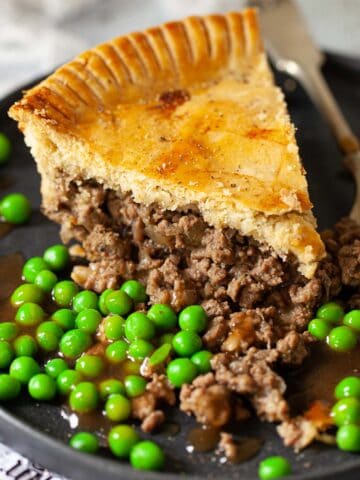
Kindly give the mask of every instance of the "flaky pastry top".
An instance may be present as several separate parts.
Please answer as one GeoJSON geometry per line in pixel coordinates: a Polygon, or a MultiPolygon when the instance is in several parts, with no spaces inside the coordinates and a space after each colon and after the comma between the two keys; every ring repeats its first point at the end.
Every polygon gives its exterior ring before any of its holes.
{"type": "Polygon", "coordinates": [[[282,93],[274,84],[263,49],[255,10],[249,9],[242,12],[191,18],[120,37],[82,54],[29,91],[10,109],[10,115],[17,120],[44,174],[50,174],[52,168],[62,169],[75,178],[95,179],[109,188],[132,192],[136,201],[149,204],[157,201],[163,208],[173,210],[191,204],[197,205],[208,223],[221,228],[229,226],[270,245],[281,255],[293,254],[298,257],[301,271],[307,276],[313,276],[318,260],[324,255],[324,247],[316,230],[304,172],[300,159],[293,126],[289,119],[282,93]]]}

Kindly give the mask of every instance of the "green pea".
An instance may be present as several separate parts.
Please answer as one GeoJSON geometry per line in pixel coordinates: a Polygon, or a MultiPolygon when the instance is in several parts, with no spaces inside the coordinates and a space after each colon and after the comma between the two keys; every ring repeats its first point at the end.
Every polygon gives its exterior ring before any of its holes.
{"type": "Polygon", "coordinates": [[[165,462],[165,456],[161,448],[155,443],[151,441],[141,441],[134,446],[131,450],[130,455],[130,462],[133,468],[140,470],[155,471],[163,469],[165,462]]]}
{"type": "Polygon", "coordinates": [[[178,332],[173,339],[172,345],[176,353],[180,356],[185,357],[189,357],[200,350],[202,345],[202,341],[198,334],[193,331],[184,331],[186,330],[178,332]]]}
{"type": "Polygon", "coordinates": [[[19,333],[19,329],[17,325],[13,322],[1,322],[0,325],[0,341],[10,341],[14,339],[17,335],[19,333]]]}
{"type": "Polygon", "coordinates": [[[79,432],[71,437],[69,444],[72,448],[81,452],[91,454],[96,454],[99,449],[99,440],[94,434],[86,432],[79,432]]]}
{"type": "Polygon", "coordinates": [[[79,312],[75,320],[76,327],[81,330],[85,332],[90,334],[94,334],[101,322],[102,317],[99,311],[91,308],[85,309],[79,312]]]}
{"type": "Polygon", "coordinates": [[[37,285],[29,284],[23,284],[16,288],[11,297],[11,302],[13,306],[18,307],[25,303],[42,303],[44,299],[44,293],[37,285]]]}
{"type": "Polygon", "coordinates": [[[7,161],[11,153],[11,143],[7,136],[4,133],[0,132],[0,166],[4,165],[7,161]]]}
{"type": "Polygon", "coordinates": [[[327,321],[322,319],[314,319],[309,322],[308,326],[308,330],[311,334],[311,335],[320,340],[325,340],[332,328],[331,324],[327,321]]]}
{"type": "Polygon", "coordinates": [[[20,306],[16,314],[15,319],[17,323],[25,327],[30,327],[38,325],[43,321],[45,317],[45,313],[41,306],[35,303],[28,302],[20,306]]]}
{"type": "Polygon", "coordinates": [[[56,395],[56,384],[55,380],[48,375],[43,373],[39,373],[31,378],[28,385],[28,390],[31,397],[37,400],[42,401],[48,401],[54,399],[56,395]]]}
{"type": "Polygon", "coordinates": [[[53,271],[60,271],[66,268],[70,260],[70,256],[68,250],[65,246],[60,244],[61,245],[54,245],[46,249],[44,253],[43,257],[46,262],[53,271]]]}
{"type": "Polygon", "coordinates": [[[332,407],[331,413],[334,423],[338,426],[350,424],[360,424],[360,401],[356,398],[352,397],[348,397],[340,400],[332,407]]]}
{"type": "Polygon", "coordinates": [[[148,318],[155,324],[157,328],[164,330],[171,330],[177,326],[177,318],[176,314],[172,308],[168,305],[164,304],[153,304],[150,308],[147,314],[148,318]]]}
{"type": "Polygon", "coordinates": [[[335,389],[335,397],[339,400],[343,398],[350,397],[355,397],[360,399],[360,377],[351,376],[345,378],[338,383],[335,389]]]}
{"type": "Polygon", "coordinates": [[[60,394],[64,395],[68,395],[75,387],[78,384],[83,380],[83,378],[80,372],[70,369],[69,369],[60,373],[57,379],[57,387],[60,394]]]}
{"type": "Polygon", "coordinates": [[[128,347],[128,345],[125,341],[121,340],[119,340],[107,346],[107,347],[105,351],[105,355],[109,362],[114,363],[119,363],[126,359],[128,347]]]}
{"type": "Polygon", "coordinates": [[[108,435],[108,441],[109,447],[112,452],[116,457],[126,459],[124,458],[128,458],[132,449],[140,440],[139,436],[133,427],[126,425],[117,425],[111,429],[108,435]]]}
{"type": "Polygon", "coordinates": [[[357,336],[349,327],[345,326],[340,326],[332,329],[329,334],[327,338],[327,342],[331,349],[341,352],[347,352],[352,350],[356,347],[357,341],[357,336]]]}
{"type": "Polygon", "coordinates": [[[0,369],[6,369],[11,363],[14,357],[14,352],[12,346],[6,341],[0,341],[0,369]]]}
{"type": "Polygon", "coordinates": [[[125,359],[121,366],[122,373],[125,374],[131,375],[132,374],[136,375],[140,374],[141,366],[142,362],[128,359],[125,359]]]}
{"type": "Polygon", "coordinates": [[[14,377],[8,374],[0,374],[0,401],[6,401],[11,400],[15,398],[20,394],[21,386],[20,382],[14,377]]]}
{"type": "Polygon", "coordinates": [[[74,297],[75,297],[79,290],[78,286],[75,282],[68,280],[64,280],[57,283],[54,287],[52,291],[52,295],[55,302],[60,306],[64,307],[68,307],[72,305],[74,297]]]}
{"type": "Polygon", "coordinates": [[[64,308],[58,310],[52,314],[51,319],[53,321],[61,327],[64,331],[67,331],[75,328],[75,323],[76,313],[69,309],[64,308]]]}
{"type": "Polygon", "coordinates": [[[12,362],[10,366],[9,372],[12,377],[16,378],[19,382],[23,384],[27,384],[32,377],[40,372],[40,368],[38,363],[31,357],[22,356],[22,357],[15,358],[12,362]]]}
{"type": "Polygon", "coordinates": [[[164,344],[154,351],[154,353],[150,356],[149,361],[150,366],[155,366],[160,364],[166,361],[170,354],[172,350],[172,346],[173,345],[164,343],[164,344]]]}
{"type": "Polygon", "coordinates": [[[99,386],[100,396],[102,400],[106,400],[110,395],[119,393],[123,395],[126,393],[125,388],[123,384],[120,380],[116,379],[109,379],[102,381],[99,386]]]}
{"type": "Polygon", "coordinates": [[[58,348],[60,340],[63,334],[63,330],[55,322],[51,321],[47,321],[42,323],[37,327],[36,334],[36,339],[41,349],[47,352],[55,351],[58,348]]]}
{"type": "Polygon", "coordinates": [[[132,342],[129,346],[128,352],[129,356],[133,358],[138,360],[142,360],[149,356],[153,352],[154,348],[152,344],[151,343],[141,339],[137,339],[132,342]]]}
{"type": "Polygon", "coordinates": [[[126,393],[128,397],[136,397],[142,395],[145,391],[147,383],[147,382],[143,377],[136,375],[129,375],[125,377],[124,382],[126,393]]]}
{"type": "Polygon", "coordinates": [[[173,360],[168,364],[166,372],[169,380],[174,386],[179,388],[184,384],[192,382],[197,375],[198,371],[196,366],[190,359],[186,358],[180,358],[173,360]]]}
{"type": "Polygon", "coordinates": [[[77,359],[75,369],[81,373],[86,377],[94,378],[100,375],[104,368],[104,363],[101,357],[95,355],[85,354],[77,359]]]}
{"type": "Polygon", "coordinates": [[[125,327],[125,322],[124,318],[118,315],[113,315],[105,318],[104,321],[104,333],[107,339],[113,341],[121,339],[124,335],[125,327]]]}
{"type": "Polygon", "coordinates": [[[203,308],[199,305],[191,305],[182,310],[179,315],[179,325],[182,330],[191,331],[198,333],[203,332],[206,328],[208,321],[207,315],[203,308]]]}
{"type": "Polygon", "coordinates": [[[145,287],[138,281],[134,280],[128,280],[121,286],[120,290],[126,293],[134,302],[135,303],[141,303],[146,302],[147,298],[145,287]]]}
{"type": "Polygon", "coordinates": [[[93,383],[89,382],[82,382],[77,384],[74,389],[70,392],[69,402],[71,409],[79,413],[86,413],[96,409],[99,399],[99,395],[97,391],[96,387],[93,383]]]}
{"type": "Polygon", "coordinates": [[[60,341],[60,350],[63,355],[67,358],[74,359],[78,357],[86,350],[90,347],[91,343],[91,337],[86,333],[78,329],[70,330],[63,335],[60,341]]]}
{"type": "Polygon", "coordinates": [[[15,339],[13,345],[15,352],[16,357],[23,356],[34,357],[38,351],[38,347],[37,343],[33,337],[29,335],[21,335],[15,339]]]}
{"type": "Polygon", "coordinates": [[[73,309],[78,313],[86,309],[95,309],[95,311],[98,307],[98,297],[96,293],[92,291],[88,290],[84,290],[76,294],[73,300],[73,309]]]}
{"type": "Polygon", "coordinates": [[[111,289],[105,289],[101,294],[99,298],[98,306],[100,311],[103,315],[108,315],[110,312],[108,308],[106,306],[106,299],[109,294],[115,290],[111,289]]]}
{"type": "Polygon", "coordinates": [[[358,333],[360,333],[360,310],[358,309],[356,310],[352,310],[345,314],[343,321],[344,325],[345,325],[352,328],[353,329],[358,333]]]}
{"type": "Polygon", "coordinates": [[[204,350],[202,350],[192,355],[191,360],[196,366],[198,370],[202,375],[211,371],[211,363],[210,363],[212,356],[213,356],[211,352],[204,350]]]}
{"type": "Polygon", "coordinates": [[[46,293],[50,293],[58,281],[56,274],[49,270],[43,270],[38,273],[37,274],[35,278],[34,283],[46,293]]]}
{"type": "Polygon", "coordinates": [[[125,315],[129,313],[133,307],[133,302],[131,298],[124,292],[120,290],[118,290],[109,293],[106,297],[105,301],[105,305],[109,312],[115,314],[121,315],[125,315]]]}
{"type": "Polygon", "coordinates": [[[69,369],[69,367],[67,363],[64,359],[60,358],[55,358],[47,361],[45,365],[45,372],[51,377],[55,379],[57,379],[61,373],[69,369]]]}
{"type": "Polygon", "coordinates": [[[129,315],[125,323],[125,334],[128,340],[131,341],[138,339],[150,340],[154,338],[155,334],[155,328],[153,323],[148,318],[144,313],[140,312],[135,312],[129,315]]]}
{"type": "Polygon", "coordinates": [[[38,273],[49,268],[47,264],[43,259],[42,257],[32,257],[26,261],[23,267],[22,274],[23,278],[28,282],[33,284],[38,273]]]}
{"type": "Polygon", "coordinates": [[[166,333],[162,335],[161,336],[159,339],[159,345],[162,345],[166,343],[172,345],[173,337],[174,339],[175,334],[171,333],[166,333]]]}
{"type": "Polygon", "coordinates": [[[338,304],[334,302],[330,302],[323,305],[318,309],[316,314],[316,318],[323,319],[331,323],[336,323],[334,324],[340,323],[344,315],[344,311],[342,307],[338,304]]]}
{"type": "Polygon", "coordinates": [[[285,476],[290,475],[292,472],[291,466],[287,459],[281,456],[272,456],[267,458],[260,462],[258,471],[258,475],[261,480],[269,480],[281,478],[285,476]]]}
{"type": "Polygon", "coordinates": [[[116,422],[120,422],[126,420],[130,417],[131,411],[131,403],[126,397],[121,394],[111,394],[108,398],[105,404],[105,413],[108,419],[116,422]]]}
{"type": "Polygon", "coordinates": [[[338,430],[336,435],[336,439],[337,445],[339,449],[344,451],[356,453],[360,452],[360,425],[355,425],[349,424],[351,425],[344,425],[340,426],[338,430]]]}
{"type": "Polygon", "coordinates": [[[31,206],[29,201],[26,196],[20,193],[13,193],[8,195],[3,198],[0,204],[0,213],[3,218],[8,222],[14,224],[22,224],[29,220],[31,212],[31,206]]]}

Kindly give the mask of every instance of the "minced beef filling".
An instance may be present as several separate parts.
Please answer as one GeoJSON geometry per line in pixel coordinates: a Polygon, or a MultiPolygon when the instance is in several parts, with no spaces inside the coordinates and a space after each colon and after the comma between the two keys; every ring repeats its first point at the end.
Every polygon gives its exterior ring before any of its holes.
{"type": "MultiPolygon", "coordinates": [[[[307,324],[319,304],[340,294],[343,285],[348,286],[347,299],[350,306],[360,308],[360,295],[356,291],[360,284],[360,227],[348,219],[341,220],[332,231],[326,231],[323,236],[328,254],[318,267],[315,277],[309,281],[298,272],[296,260],[290,256],[284,261],[267,246],[262,245],[230,228],[216,229],[207,224],[195,206],[191,205],[181,211],[164,211],[156,205],[145,206],[134,202],[131,196],[108,190],[95,182],[68,182],[60,175],[56,185],[57,199],[46,207],[45,214],[62,225],[62,236],[65,242],[74,238],[82,243],[89,263],[89,267],[74,268],[73,278],[85,287],[100,291],[118,286],[124,279],[137,278],[145,283],[151,303],[169,303],[178,311],[187,305],[201,303],[211,320],[203,339],[205,346],[215,353],[212,361],[213,373],[198,377],[192,384],[183,387],[180,396],[180,408],[194,415],[201,422],[223,426],[232,418],[247,418],[248,412],[241,399],[246,399],[260,418],[269,421],[289,422],[288,406],[284,396],[286,384],[276,370],[280,364],[300,365],[308,353],[307,347],[312,340],[306,332],[307,324]],[[222,415],[217,414],[220,404],[222,415]]],[[[149,393],[148,409],[146,398],[139,400],[135,411],[148,432],[163,420],[154,395],[149,393]],[[148,413],[139,415],[139,409],[148,413]]]]}

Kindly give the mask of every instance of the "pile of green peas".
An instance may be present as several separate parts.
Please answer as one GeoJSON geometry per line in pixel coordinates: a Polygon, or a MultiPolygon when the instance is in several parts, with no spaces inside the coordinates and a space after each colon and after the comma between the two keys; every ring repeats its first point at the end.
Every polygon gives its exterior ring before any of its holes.
{"type": "Polygon", "coordinates": [[[331,410],[331,416],[334,423],[338,428],[336,436],[336,442],[339,449],[350,452],[356,453],[360,453],[360,378],[355,376],[351,376],[345,378],[339,382],[335,389],[334,395],[337,401],[333,406],[331,410]]]}
{"type": "MultiPolygon", "coordinates": [[[[201,335],[207,329],[208,317],[200,305],[189,305],[177,315],[169,305],[155,304],[145,311],[147,297],[144,286],[136,280],[127,280],[118,290],[108,289],[99,295],[90,290],[81,290],[74,281],[64,278],[64,272],[70,264],[70,254],[64,245],[54,245],[45,250],[42,256],[30,258],[24,265],[22,274],[25,282],[15,289],[10,299],[16,311],[14,320],[0,322],[0,401],[10,400],[19,395],[22,389],[26,388],[30,396],[38,401],[51,401],[58,395],[65,397],[73,411],[81,414],[103,409],[104,414],[111,422],[120,423],[128,421],[131,416],[131,399],[145,393],[148,380],[140,374],[140,366],[146,361],[151,368],[162,367],[172,385],[178,389],[185,383],[190,383],[198,374],[210,372],[212,353],[203,349],[201,335]],[[104,354],[91,353],[91,346],[101,342],[104,354]],[[41,362],[44,357],[49,359],[45,362],[41,362]]],[[[142,442],[138,439],[127,454],[134,468],[157,469],[163,465],[162,454],[153,442],[142,442]],[[159,458],[155,463],[151,463],[150,457],[159,458]]],[[[85,435],[85,451],[96,450],[96,442],[90,433],[85,435]]],[[[115,453],[119,448],[115,440],[109,440],[110,449],[115,453]]],[[[71,444],[80,445],[74,439],[71,444]]],[[[121,458],[125,455],[113,453],[121,458]]]]}
{"type": "Polygon", "coordinates": [[[340,352],[347,352],[352,350],[356,347],[360,331],[360,310],[355,309],[345,313],[341,305],[334,302],[330,302],[323,305],[317,310],[316,317],[308,323],[308,331],[316,338],[320,340],[325,340],[331,349],[340,352]]]}
{"type": "MultiPolygon", "coordinates": [[[[141,440],[136,430],[129,425],[124,424],[120,424],[113,427],[110,431],[107,438],[108,444],[111,451],[116,458],[129,460],[133,468],[141,470],[160,470],[164,467],[165,461],[165,457],[163,451],[155,442],[147,440],[141,440]]],[[[99,441],[96,435],[88,432],[77,432],[70,440],[70,446],[79,451],[86,453],[94,454],[98,452],[99,448],[99,441]]]]}

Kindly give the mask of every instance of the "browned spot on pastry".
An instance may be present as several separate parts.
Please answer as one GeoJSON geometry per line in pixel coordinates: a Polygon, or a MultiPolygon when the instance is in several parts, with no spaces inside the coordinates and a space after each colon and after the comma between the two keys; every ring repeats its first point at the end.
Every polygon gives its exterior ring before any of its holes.
{"type": "Polygon", "coordinates": [[[246,132],[245,134],[248,138],[252,139],[257,138],[269,139],[273,133],[275,131],[272,129],[264,129],[255,127],[255,128],[252,129],[246,132]]]}
{"type": "Polygon", "coordinates": [[[307,195],[302,192],[298,190],[296,193],[296,196],[298,200],[301,205],[302,209],[305,210],[311,209],[313,205],[312,204],[307,195]]]}
{"type": "Polygon", "coordinates": [[[175,90],[173,91],[168,91],[164,92],[160,95],[159,100],[163,103],[166,108],[176,108],[176,107],[181,105],[190,99],[190,93],[186,90],[175,90]]]}

